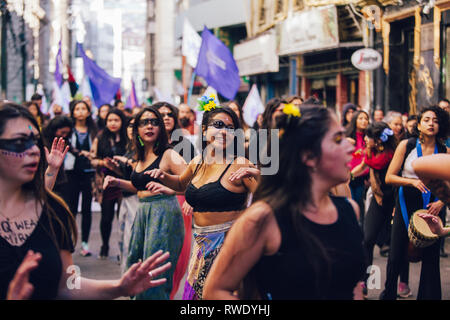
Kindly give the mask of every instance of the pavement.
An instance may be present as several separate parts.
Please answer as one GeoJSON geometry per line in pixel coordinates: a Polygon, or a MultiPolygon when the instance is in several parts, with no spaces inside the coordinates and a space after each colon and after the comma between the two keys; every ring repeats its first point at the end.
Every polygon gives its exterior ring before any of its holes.
{"type": "MultiPolygon", "coordinates": [[[[119,265],[117,258],[119,252],[118,247],[118,230],[117,217],[115,217],[110,242],[110,257],[106,260],[98,260],[98,256],[101,244],[100,229],[99,231],[100,212],[96,211],[93,214],[93,218],[89,243],[90,249],[93,254],[89,257],[83,257],[79,255],[81,240],[77,244],[75,253],[73,255],[74,264],[80,267],[81,275],[87,278],[99,280],[107,280],[118,279],[121,275],[119,265]]],[[[375,247],[374,254],[374,265],[379,267],[381,277],[381,281],[374,281],[375,286],[379,284],[378,288],[369,290],[368,295],[368,300],[377,300],[384,287],[387,258],[380,256],[378,247],[375,247]]],[[[442,300],[450,300],[450,257],[440,259],[440,265],[442,292],[442,300]]],[[[410,263],[409,284],[413,295],[409,298],[399,300],[415,300],[417,295],[420,275],[421,262],[417,263],[410,263]]],[[[181,300],[184,281],[184,278],[175,297],[176,300],[181,300]]],[[[446,238],[445,251],[450,254],[450,238],[446,238]]],[[[77,215],[77,225],[81,225],[81,215],[77,215]]],[[[94,206],[93,209],[99,209],[94,206]]],[[[120,298],[124,300],[129,298],[120,298]]],[[[79,239],[82,238],[80,233],[79,239]]]]}

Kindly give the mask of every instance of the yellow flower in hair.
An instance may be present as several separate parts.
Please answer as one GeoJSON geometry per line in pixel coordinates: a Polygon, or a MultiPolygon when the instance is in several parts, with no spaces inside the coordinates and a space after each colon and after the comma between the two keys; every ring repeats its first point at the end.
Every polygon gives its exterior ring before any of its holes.
{"type": "Polygon", "coordinates": [[[209,101],[206,105],[204,105],[203,109],[204,107],[204,111],[210,111],[216,108],[216,104],[215,104],[214,100],[209,101]]]}
{"type": "Polygon", "coordinates": [[[288,114],[286,115],[291,115],[295,117],[301,117],[301,113],[299,108],[296,106],[292,104],[286,104],[284,108],[283,109],[283,113],[288,114]]]}

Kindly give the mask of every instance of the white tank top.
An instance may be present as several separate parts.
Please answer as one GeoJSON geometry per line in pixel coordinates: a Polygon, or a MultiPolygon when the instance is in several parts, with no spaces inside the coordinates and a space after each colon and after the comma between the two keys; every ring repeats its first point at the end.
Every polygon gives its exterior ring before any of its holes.
{"type": "Polygon", "coordinates": [[[409,154],[405,160],[404,163],[404,165],[402,173],[402,177],[406,178],[419,179],[413,169],[412,164],[413,161],[418,158],[417,149],[418,148],[414,148],[409,154]]]}

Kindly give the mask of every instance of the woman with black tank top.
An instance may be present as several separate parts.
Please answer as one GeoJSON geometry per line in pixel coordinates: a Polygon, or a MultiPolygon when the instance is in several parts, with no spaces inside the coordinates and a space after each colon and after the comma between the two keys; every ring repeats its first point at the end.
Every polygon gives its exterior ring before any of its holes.
{"type": "MultiPolygon", "coordinates": [[[[237,156],[237,150],[243,150],[243,140],[237,141],[235,133],[236,129],[240,129],[240,122],[236,115],[230,108],[213,105],[212,109],[204,112],[201,131],[202,154],[194,158],[189,164],[186,170],[180,175],[173,175],[160,170],[152,170],[147,172],[153,179],[158,179],[165,185],[179,192],[185,192],[187,202],[193,207],[194,225],[194,244],[189,265],[187,278],[184,289],[183,300],[197,300],[202,299],[203,285],[210,268],[222,245],[229,228],[246,207],[248,193],[256,187],[256,180],[248,175],[243,175],[238,179],[230,180],[233,174],[241,168],[253,166],[247,159],[237,156]],[[232,142],[235,149],[230,151],[232,142]],[[238,142],[242,148],[239,149],[238,142]]],[[[149,183],[148,190],[154,190],[154,183],[149,183]]]]}
{"type": "Polygon", "coordinates": [[[82,194],[81,212],[82,216],[81,222],[82,240],[80,255],[84,256],[91,256],[88,244],[92,220],[92,212],[91,208],[93,195],[92,186],[92,181],[95,171],[92,167],[90,161],[91,157],[90,153],[93,141],[97,134],[97,129],[91,115],[91,110],[86,102],[76,100],[71,103],[70,115],[74,123],[74,129],[69,140],[70,148],[64,163],[67,177],[68,185],[62,196],[69,206],[70,210],[76,215],[78,211],[79,195],[82,194]]]}
{"type": "MultiPolygon", "coordinates": [[[[160,113],[164,121],[164,125],[168,136],[169,145],[182,156],[188,164],[195,156],[195,149],[190,140],[183,136],[178,117],[178,109],[174,106],[166,102],[158,102],[153,105],[160,113]]],[[[171,294],[171,299],[173,298],[178,290],[181,281],[186,271],[188,264],[190,255],[192,232],[192,214],[186,210],[191,210],[191,207],[186,204],[184,194],[178,194],[177,197],[179,204],[183,211],[183,216],[185,235],[182,249],[178,260],[173,279],[173,286],[171,294]]]]}
{"type": "Polygon", "coordinates": [[[170,251],[169,261],[172,265],[166,274],[168,280],[163,286],[145,291],[133,298],[141,300],[168,300],[172,289],[173,275],[182,246],[184,237],[184,230],[181,210],[174,191],[158,183],[148,175],[143,173],[156,167],[172,174],[181,174],[186,167],[186,163],[180,155],[169,147],[163,120],[157,109],[153,107],[146,107],[137,114],[133,127],[133,144],[136,151],[137,162],[131,175],[131,181],[110,176],[105,179],[105,188],[117,187],[130,192],[138,192],[139,204],[132,228],[129,244],[129,251],[127,261],[127,266],[131,265],[142,259],[142,260],[159,250],[170,251]],[[151,181],[155,182],[155,189],[151,192],[147,190],[146,185],[151,181]]]}
{"type": "Polygon", "coordinates": [[[332,111],[321,106],[306,106],[301,107],[301,112],[284,109],[277,126],[280,130],[279,147],[279,171],[274,175],[263,175],[254,196],[254,202],[234,224],[206,280],[204,291],[204,299],[353,299],[355,289],[361,291],[358,283],[364,272],[364,257],[362,243],[362,235],[357,219],[359,208],[355,201],[340,197],[330,196],[330,190],[335,186],[349,180],[349,166],[354,148],[345,137],[345,131],[332,111]],[[234,294],[240,288],[238,296],[234,294]]]}
{"type": "Polygon", "coordinates": [[[417,300],[429,299],[441,300],[440,270],[439,263],[439,241],[423,250],[419,256],[414,256],[417,252],[408,249],[409,240],[408,233],[409,220],[414,212],[420,209],[427,209],[429,214],[438,215],[443,219],[444,203],[436,198],[416,175],[412,167],[412,162],[419,157],[439,153],[449,153],[449,149],[441,142],[447,138],[449,122],[448,114],[438,107],[434,106],[425,108],[419,113],[417,129],[419,137],[401,141],[396,150],[386,175],[386,183],[399,187],[391,235],[390,252],[388,260],[385,289],[379,298],[389,300],[395,300],[397,296],[397,284],[399,272],[402,264],[410,253],[410,258],[422,260],[422,265],[417,300]]]}
{"type": "MultiPolygon", "coordinates": [[[[111,109],[105,119],[105,127],[99,137],[94,140],[92,148],[92,152],[93,156],[92,165],[105,176],[113,176],[118,177],[122,176],[122,172],[114,164],[112,160],[115,155],[124,155],[126,151],[127,140],[126,129],[126,118],[122,111],[118,109],[111,109]]],[[[107,189],[103,189],[101,199],[101,215],[100,228],[102,240],[102,245],[99,256],[100,259],[107,259],[109,252],[109,242],[115,211],[116,203],[120,208],[120,201],[122,197],[121,189],[116,187],[112,187],[107,189]]]]}

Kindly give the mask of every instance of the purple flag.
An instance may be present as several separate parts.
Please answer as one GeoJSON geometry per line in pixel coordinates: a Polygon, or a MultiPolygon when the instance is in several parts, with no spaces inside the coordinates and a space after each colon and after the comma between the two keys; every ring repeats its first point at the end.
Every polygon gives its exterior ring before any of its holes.
{"type": "Polygon", "coordinates": [[[136,94],[134,81],[132,81],[132,89],[128,98],[126,102],[125,108],[129,108],[131,109],[139,105],[136,94]]]}
{"type": "Polygon", "coordinates": [[[57,84],[60,89],[63,83],[63,76],[61,72],[62,68],[62,59],[61,44],[61,40],[59,43],[59,48],[56,57],[56,63],[54,77],[57,84]]]}
{"type": "Polygon", "coordinates": [[[90,85],[93,99],[97,107],[101,106],[102,104],[109,103],[113,100],[115,95],[120,88],[121,78],[114,78],[110,76],[92,60],[88,57],[83,49],[82,44],[77,43],[77,47],[83,59],[85,73],[89,80],[90,85]]]}
{"type": "Polygon", "coordinates": [[[199,76],[203,77],[208,84],[210,86],[217,90],[221,95],[231,100],[235,97],[240,85],[239,71],[232,54],[226,45],[213,35],[205,26],[202,35],[202,42],[198,58],[198,62],[195,71],[199,76]]]}

